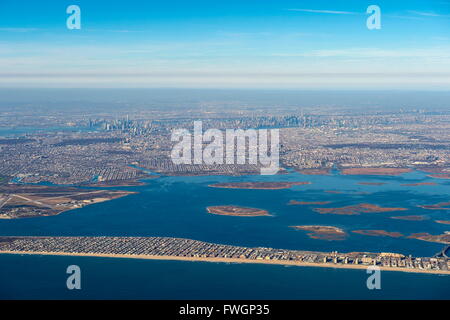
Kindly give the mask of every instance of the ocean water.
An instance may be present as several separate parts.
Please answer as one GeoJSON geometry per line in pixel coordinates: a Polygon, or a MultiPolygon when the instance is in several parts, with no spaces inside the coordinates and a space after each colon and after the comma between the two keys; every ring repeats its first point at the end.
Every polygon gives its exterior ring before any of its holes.
{"type": "MultiPolygon", "coordinates": [[[[417,206],[450,201],[450,181],[434,179],[421,172],[414,172],[395,177],[365,176],[344,176],[337,173],[329,176],[308,176],[293,172],[284,175],[231,177],[217,176],[193,177],[163,177],[148,180],[145,186],[117,188],[138,191],[135,195],[63,213],[57,216],[0,221],[0,235],[83,236],[160,236],[179,237],[224,244],[307,250],[351,252],[349,251],[396,252],[421,256],[431,256],[442,249],[443,245],[406,238],[410,233],[425,232],[438,235],[450,229],[449,225],[439,224],[433,220],[450,220],[450,210],[427,210],[417,206]],[[246,190],[210,188],[208,184],[240,181],[311,181],[310,185],[295,186],[285,190],[246,190]],[[387,207],[405,207],[407,211],[376,213],[364,213],[352,216],[320,214],[312,210],[316,207],[341,207],[360,203],[369,203],[387,207]],[[212,215],[207,213],[206,207],[215,205],[235,205],[261,208],[269,211],[273,216],[249,218],[212,215]],[[292,229],[291,225],[330,225],[344,229],[349,235],[344,241],[310,239],[306,232],[292,229]],[[402,238],[375,237],[356,234],[350,231],[360,229],[378,229],[405,234],[402,238]],[[290,200],[307,201],[332,201],[327,206],[292,206],[287,204],[290,200]],[[423,221],[394,220],[389,217],[401,215],[424,215],[427,219],[423,221]],[[401,183],[436,182],[436,186],[405,187],[401,183]],[[385,182],[382,186],[359,185],[358,182],[385,182]],[[324,192],[328,190],[339,191],[339,194],[324,192]]],[[[2,255],[0,259],[0,297],[7,298],[156,298],[272,298],[351,298],[450,298],[450,276],[383,272],[385,288],[376,293],[366,288],[367,275],[364,270],[342,270],[315,268],[160,261],[66,257],[10,256],[2,255]],[[85,289],[77,293],[65,291],[65,267],[70,264],[79,264],[85,277],[85,289]]]]}
{"type": "Polygon", "coordinates": [[[160,261],[107,258],[1,255],[0,260],[0,299],[291,299],[449,299],[450,277],[446,276],[381,271],[381,290],[368,290],[366,284],[368,276],[364,270],[353,270],[265,265],[233,264],[196,262],[160,261]],[[69,265],[78,265],[81,270],[81,290],[68,290],[66,286],[67,275],[66,270],[69,265]]]}

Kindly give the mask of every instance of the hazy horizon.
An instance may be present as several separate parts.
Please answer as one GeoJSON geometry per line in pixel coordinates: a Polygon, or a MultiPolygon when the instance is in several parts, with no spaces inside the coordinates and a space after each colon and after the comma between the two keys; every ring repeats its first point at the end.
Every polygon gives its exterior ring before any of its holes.
{"type": "Polygon", "coordinates": [[[358,1],[329,1],[321,0],[310,3],[294,1],[231,1],[211,3],[205,0],[156,2],[127,1],[126,4],[104,0],[90,1],[81,0],[76,3],[80,9],[80,30],[69,30],[66,25],[68,2],[53,1],[25,3],[21,1],[3,0],[0,5],[0,87],[51,87],[70,88],[76,87],[109,88],[213,88],[286,89],[381,89],[450,90],[450,2],[417,0],[405,2],[380,0],[376,4],[380,9],[381,29],[368,29],[367,24],[369,3],[358,1]]]}

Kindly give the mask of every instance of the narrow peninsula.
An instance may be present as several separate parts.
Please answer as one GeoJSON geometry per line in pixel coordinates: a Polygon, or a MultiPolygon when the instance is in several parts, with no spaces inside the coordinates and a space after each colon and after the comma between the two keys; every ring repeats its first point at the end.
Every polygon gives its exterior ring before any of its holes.
{"type": "Polygon", "coordinates": [[[136,192],[113,190],[82,189],[71,187],[36,185],[29,185],[9,184],[0,186],[0,219],[10,219],[25,218],[57,215],[63,212],[80,208],[86,206],[127,196],[136,192]]]}

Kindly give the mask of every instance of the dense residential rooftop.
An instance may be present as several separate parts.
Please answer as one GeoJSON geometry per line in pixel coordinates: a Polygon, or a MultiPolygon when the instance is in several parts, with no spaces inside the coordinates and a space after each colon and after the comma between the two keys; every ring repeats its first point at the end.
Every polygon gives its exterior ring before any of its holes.
{"type": "Polygon", "coordinates": [[[301,265],[312,265],[330,267],[361,267],[376,266],[390,270],[417,272],[426,271],[436,273],[450,273],[450,261],[445,252],[448,248],[433,257],[414,257],[396,253],[379,253],[357,252],[347,253],[302,251],[259,247],[253,248],[209,243],[187,239],[163,237],[0,237],[0,253],[33,254],[56,254],[120,257],[128,257],[154,259],[163,259],[180,258],[181,260],[231,262],[260,262],[301,265]]]}
{"type": "MultiPolygon", "coordinates": [[[[391,168],[437,168],[435,173],[446,174],[450,173],[450,117],[449,113],[401,112],[390,112],[375,114],[336,114],[332,115],[295,113],[270,116],[243,111],[238,115],[232,110],[227,114],[212,115],[208,112],[180,112],[162,112],[157,115],[149,111],[133,112],[127,117],[116,119],[100,114],[90,114],[73,120],[73,125],[84,130],[53,132],[40,131],[19,136],[0,139],[0,176],[27,183],[51,182],[57,184],[71,184],[116,183],[135,180],[146,177],[143,168],[165,175],[238,175],[259,173],[260,168],[253,164],[204,164],[196,165],[174,164],[169,155],[175,143],[171,139],[172,129],[186,128],[191,131],[194,121],[203,121],[203,129],[243,129],[280,128],[280,167],[297,169],[364,168],[370,167],[391,168]]],[[[53,120],[56,125],[68,120],[62,115],[48,117],[47,121],[53,120]]],[[[8,125],[20,125],[14,117],[8,125]]]]}

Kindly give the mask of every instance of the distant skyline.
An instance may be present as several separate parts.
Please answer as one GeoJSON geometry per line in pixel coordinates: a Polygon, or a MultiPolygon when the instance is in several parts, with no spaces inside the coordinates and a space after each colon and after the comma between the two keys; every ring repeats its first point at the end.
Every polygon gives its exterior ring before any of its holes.
{"type": "Polygon", "coordinates": [[[437,0],[433,1],[277,1],[236,0],[222,1],[108,1],[104,0],[76,1],[37,1],[33,2],[2,0],[0,4],[0,87],[30,87],[51,88],[55,87],[134,88],[223,88],[308,89],[375,89],[450,90],[450,1],[437,0]],[[81,30],[69,30],[66,26],[66,7],[77,4],[81,9],[81,30]],[[366,10],[369,5],[378,5],[381,9],[381,30],[367,30],[366,23],[368,16],[366,10]]]}

